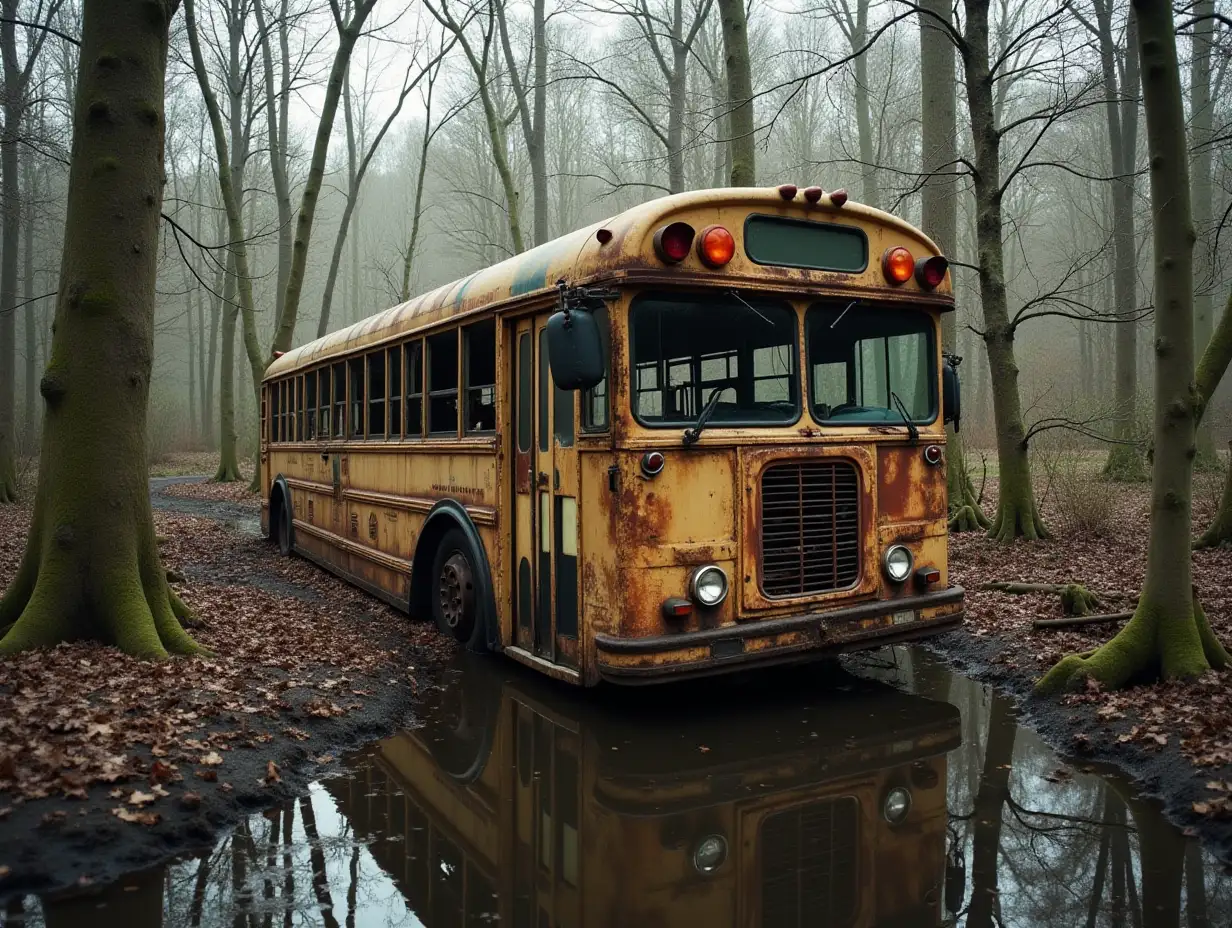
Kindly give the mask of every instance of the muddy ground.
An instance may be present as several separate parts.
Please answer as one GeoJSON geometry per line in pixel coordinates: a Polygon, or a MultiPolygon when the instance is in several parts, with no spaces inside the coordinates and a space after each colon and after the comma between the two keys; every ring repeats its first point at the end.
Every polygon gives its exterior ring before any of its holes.
{"type": "MultiPolygon", "coordinates": [[[[66,886],[97,884],[175,854],[208,846],[240,817],[306,791],[309,782],[337,766],[340,754],[415,722],[416,701],[435,687],[436,670],[455,650],[448,640],[299,559],[284,559],[255,532],[259,510],[254,498],[212,499],[213,489],[173,491],[183,477],[151,480],[157,530],[164,536],[164,563],[184,576],[176,586],[186,602],[208,622],[193,635],[217,655],[151,665],[90,645],[67,645],[0,663],[0,898],[66,886]]],[[[16,568],[30,513],[8,507],[0,516],[0,586],[6,586],[16,568]]]]}

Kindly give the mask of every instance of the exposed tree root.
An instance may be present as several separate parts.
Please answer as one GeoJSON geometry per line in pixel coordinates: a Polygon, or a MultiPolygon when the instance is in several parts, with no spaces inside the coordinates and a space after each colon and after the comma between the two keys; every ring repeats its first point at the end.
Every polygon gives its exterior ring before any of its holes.
{"type": "Polygon", "coordinates": [[[988,535],[1000,543],[1009,543],[1020,537],[1029,541],[1048,539],[1050,534],[1033,501],[1029,503],[1022,503],[1010,496],[1003,496],[999,503],[996,516],[988,530],[988,535]]]}
{"type": "Polygon", "coordinates": [[[955,533],[968,531],[987,530],[990,526],[990,521],[981,509],[964,460],[950,462],[951,470],[948,475],[947,480],[949,495],[949,531],[955,533]]]}
{"type": "Polygon", "coordinates": [[[1138,447],[1133,444],[1117,444],[1112,447],[1102,473],[1104,478],[1111,481],[1130,483],[1147,481],[1149,476],[1144,457],[1138,447]]]}
{"type": "Polygon", "coordinates": [[[1066,656],[1036,683],[1036,692],[1045,695],[1082,687],[1087,679],[1094,679],[1108,689],[1119,689],[1141,679],[1179,680],[1196,678],[1211,669],[1229,666],[1228,654],[1211,630],[1199,601],[1194,597],[1190,614],[1179,616],[1166,614],[1163,610],[1143,598],[1127,624],[1107,643],[1087,654],[1066,656]]]}
{"type": "Polygon", "coordinates": [[[1086,589],[1083,585],[1075,583],[1065,584],[1060,593],[1063,616],[1077,617],[1093,615],[1101,605],[1099,597],[1094,593],[1086,589]]]}
{"type": "Polygon", "coordinates": [[[1014,595],[1045,594],[1054,594],[1060,597],[1063,615],[1070,617],[1081,617],[1094,615],[1096,610],[1102,607],[1106,601],[1125,599],[1124,594],[1101,594],[1087,589],[1084,585],[1074,582],[1062,584],[1019,582],[997,582],[981,583],[979,590],[996,591],[1014,595]]]}
{"type": "Polygon", "coordinates": [[[206,653],[181,626],[181,619],[192,614],[167,584],[152,533],[146,536],[150,542],[135,559],[117,559],[111,569],[120,573],[88,587],[81,582],[71,547],[54,547],[40,554],[37,530],[33,528],[18,574],[0,601],[0,625],[6,629],[0,640],[0,656],[53,645],[66,641],[95,640],[117,647],[131,655],[159,660],[170,656],[206,653]]]}
{"type": "Polygon", "coordinates": [[[236,482],[242,479],[237,466],[234,462],[229,462],[223,459],[220,464],[211,482],[225,483],[236,482]]]}

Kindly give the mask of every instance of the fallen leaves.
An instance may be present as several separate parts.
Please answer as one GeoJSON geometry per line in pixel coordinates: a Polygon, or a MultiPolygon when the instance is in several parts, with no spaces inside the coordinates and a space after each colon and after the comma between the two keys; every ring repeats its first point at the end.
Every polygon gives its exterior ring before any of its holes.
{"type": "Polygon", "coordinates": [[[223,758],[216,752],[212,751],[198,759],[198,763],[207,766],[215,766],[223,764],[223,758]]]}
{"type": "Polygon", "coordinates": [[[131,805],[140,807],[152,803],[157,800],[157,796],[151,793],[144,793],[140,791],[133,791],[127,801],[131,805]]]}
{"type": "Polygon", "coordinates": [[[124,822],[139,824],[147,826],[152,826],[161,821],[161,814],[156,812],[142,811],[135,811],[122,807],[112,808],[112,814],[124,822]]]}
{"type": "Polygon", "coordinates": [[[272,759],[267,762],[266,774],[262,781],[266,785],[272,785],[281,782],[280,769],[272,759]]]}

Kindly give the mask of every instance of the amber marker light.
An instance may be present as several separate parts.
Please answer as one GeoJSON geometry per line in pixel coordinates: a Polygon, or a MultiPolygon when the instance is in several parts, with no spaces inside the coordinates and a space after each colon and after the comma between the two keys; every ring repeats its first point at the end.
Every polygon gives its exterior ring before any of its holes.
{"type": "Polygon", "coordinates": [[[711,225],[702,230],[698,238],[698,253],[703,263],[712,268],[722,267],[733,259],[735,251],[735,243],[733,235],[725,227],[718,225],[711,225]]]}
{"type": "Polygon", "coordinates": [[[882,267],[884,275],[889,283],[896,285],[902,284],[909,280],[915,272],[915,261],[909,250],[901,245],[888,249],[884,254],[882,260],[882,267]]]}

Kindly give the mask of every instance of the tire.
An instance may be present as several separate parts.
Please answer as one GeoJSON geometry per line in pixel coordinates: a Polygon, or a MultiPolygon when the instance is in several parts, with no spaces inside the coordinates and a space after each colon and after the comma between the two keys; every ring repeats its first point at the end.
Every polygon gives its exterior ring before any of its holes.
{"type": "Polygon", "coordinates": [[[465,534],[458,528],[451,528],[445,534],[437,548],[433,561],[431,600],[434,621],[438,629],[472,651],[485,651],[484,623],[481,616],[478,590],[475,582],[476,558],[465,534]]]}
{"type": "Polygon", "coordinates": [[[280,555],[288,558],[292,552],[292,518],[290,508],[285,499],[280,507],[277,532],[277,542],[280,555]]]}

